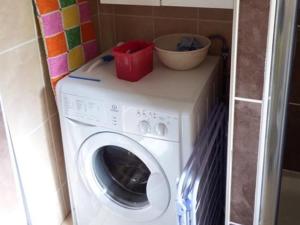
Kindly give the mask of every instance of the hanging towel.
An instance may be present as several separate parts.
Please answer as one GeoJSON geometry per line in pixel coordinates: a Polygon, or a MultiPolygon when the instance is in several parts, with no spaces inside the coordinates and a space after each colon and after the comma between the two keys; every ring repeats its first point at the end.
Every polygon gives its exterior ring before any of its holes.
{"type": "Polygon", "coordinates": [[[78,68],[88,61],[99,55],[99,49],[96,40],[96,35],[92,20],[89,2],[86,0],[34,0],[38,14],[38,18],[42,33],[47,56],[47,60],[51,83],[53,88],[54,89],[57,82],[66,75],[78,68]]]}

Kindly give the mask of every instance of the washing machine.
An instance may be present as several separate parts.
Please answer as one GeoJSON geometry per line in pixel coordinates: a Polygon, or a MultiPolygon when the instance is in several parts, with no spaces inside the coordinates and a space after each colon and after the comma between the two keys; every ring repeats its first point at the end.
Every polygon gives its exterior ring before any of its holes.
{"type": "Polygon", "coordinates": [[[177,224],[176,210],[176,186],[181,173],[193,149],[193,141],[207,119],[209,111],[217,100],[219,85],[219,61],[217,57],[208,56],[206,60],[196,69],[182,72],[168,69],[155,60],[154,71],[137,82],[130,82],[121,80],[116,77],[114,62],[103,64],[98,64],[99,58],[97,58],[59,82],[56,89],[58,107],[61,125],[73,220],[75,225],[173,225],[177,224]]]}

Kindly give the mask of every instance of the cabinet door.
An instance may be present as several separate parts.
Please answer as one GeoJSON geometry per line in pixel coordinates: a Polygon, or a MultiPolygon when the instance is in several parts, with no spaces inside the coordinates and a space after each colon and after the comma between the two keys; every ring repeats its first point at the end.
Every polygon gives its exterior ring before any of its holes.
{"type": "Polygon", "coordinates": [[[193,7],[212,8],[223,8],[232,9],[233,7],[233,0],[162,0],[162,5],[167,6],[174,6],[193,7]]]}
{"type": "Polygon", "coordinates": [[[112,4],[135,5],[139,5],[156,6],[160,6],[160,0],[100,0],[101,3],[106,4],[112,4]]]}

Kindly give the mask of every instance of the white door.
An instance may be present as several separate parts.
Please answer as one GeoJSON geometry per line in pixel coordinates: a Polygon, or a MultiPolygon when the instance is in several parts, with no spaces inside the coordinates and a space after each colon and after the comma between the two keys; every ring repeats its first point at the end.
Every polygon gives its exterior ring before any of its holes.
{"type": "Polygon", "coordinates": [[[78,156],[78,167],[80,170],[81,177],[86,186],[99,200],[99,204],[103,204],[108,207],[111,211],[128,220],[135,221],[150,221],[162,215],[168,207],[171,196],[169,183],[159,164],[155,159],[145,148],[135,141],[130,138],[120,134],[109,132],[102,132],[91,136],[84,142],[79,151],[78,156]]]}

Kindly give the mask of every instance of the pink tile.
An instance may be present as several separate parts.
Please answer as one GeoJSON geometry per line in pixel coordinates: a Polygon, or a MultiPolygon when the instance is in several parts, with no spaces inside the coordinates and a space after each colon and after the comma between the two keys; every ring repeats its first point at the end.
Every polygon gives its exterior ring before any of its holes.
{"type": "Polygon", "coordinates": [[[85,61],[88,61],[94,58],[99,55],[99,51],[98,46],[96,41],[93,41],[83,44],[84,51],[85,57],[85,61]]]}
{"type": "Polygon", "coordinates": [[[68,67],[67,53],[56,57],[48,58],[48,63],[50,74],[51,77],[54,78],[65,74],[69,72],[68,67]]]}
{"type": "Polygon", "coordinates": [[[41,17],[43,26],[44,35],[47,37],[58,33],[63,32],[63,27],[61,15],[59,11],[53,13],[45,15],[41,17]]]}
{"type": "Polygon", "coordinates": [[[80,22],[83,23],[91,20],[91,12],[89,7],[89,3],[87,2],[84,3],[79,5],[80,17],[80,22]]]}

